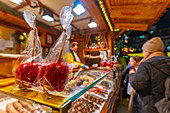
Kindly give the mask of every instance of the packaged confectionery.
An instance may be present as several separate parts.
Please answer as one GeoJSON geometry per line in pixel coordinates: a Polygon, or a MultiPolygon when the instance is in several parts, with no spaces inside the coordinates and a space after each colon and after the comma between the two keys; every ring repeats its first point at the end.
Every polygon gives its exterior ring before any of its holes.
{"type": "Polygon", "coordinates": [[[68,80],[69,71],[70,72],[71,72],[69,67],[70,67],[68,63],[67,62],[67,54],[69,51],[69,39],[71,35],[71,28],[70,24],[73,18],[73,16],[71,13],[71,7],[67,6],[66,6],[62,8],[60,15],[60,21],[62,25],[63,29],[63,31],[59,38],[56,41],[52,47],[49,53],[45,59],[45,63],[42,64],[42,67],[39,76],[39,81],[41,85],[42,86],[43,86],[45,90],[54,91],[60,92],[64,90],[65,87],[68,80]]]}
{"type": "Polygon", "coordinates": [[[13,69],[13,73],[15,76],[17,85],[19,85],[19,87],[31,87],[33,85],[37,85],[35,84],[37,79],[40,68],[41,68],[42,56],[41,44],[38,36],[38,32],[36,26],[36,16],[32,13],[30,11],[26,10],[23,15],[25,20],[29,25],[31,29],[30,33],[29,34],[29,38],[27,40],[26,46],[25,50],[21,53],[22,55],[23,56],[19,57],[15,64],[16,64],[14,68],[13,69]]]}

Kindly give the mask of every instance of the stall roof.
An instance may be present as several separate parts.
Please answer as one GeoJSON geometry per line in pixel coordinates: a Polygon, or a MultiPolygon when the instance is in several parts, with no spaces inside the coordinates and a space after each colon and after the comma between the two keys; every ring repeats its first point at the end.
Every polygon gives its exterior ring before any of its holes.
{"type": "Polygon", "coordinates": [[[115,27],[115,29],[126,29],[140,31],[145,31],[147,30],[160,19],[160,17],[168,10],[166,10],[169,6],[170,1],[168,0],[105,0],[105,3],[112,21],[115,27]]]}
{"type": "MultiPolygon", "coordinates": [[[[100,8],[97,4],[97,1],[101,1],[104,2],[113,26],[114,26],[114,29],[121,29],[125,31],[126,29],[140,31],[145,31],[149,29],[152,25],[158,21],[161,16],[165,13],[167,8],[169,5],[170,1],[168,0],[80,0],[86,8],[86,12],[78,17],[74,12],[74,18],[72,23],[73,29],[73,31],[80,31],[78,30],[91,31],[96,29],[90,29],[88,26],[89,21],[92,17],[94,19],[98,26],[95,31],[100,31],[100,30],[104,31],[108,31],[109,29],[105,19],[104,18],[100,8]]],[[[74,5],[75,0],[28,0],[22,4],[21,5],[17,5],[13,3],[8,0],[0,0],[0,2],[1,2],[9,6],[13,9],[19,11],[17,12],[22,12],[26,9],[28,9],[33,12],[37,16],[37,20],[46,24],[52,28],[57,29],[62,32],[62,28],[60,22],[51,23],[44,20],[41,17],[42,14],[39,14],[40,10],[40,8],[39,7],[33,8],[30,7],[30,1],[38,1],[41,6],[46,7],[54,12],[54,17],[56,20],[60,18],[58,16],[60,12],[60,11],[63,6],[69,6],[73,7],[74,5]]],[[[0,20],[6,21],[5,20],[7,19],[2,16],[1,16],[0,20]]]]}
{"type": "MultiPolygon", "coordinates": [[[[59,21],[54,22],[56,23],[48,22],[46,21],[41,18],[42,14],[43,13],[39,14],[40,10],[40,7],[35,7],[37,8],[30,7],[30,5],[31,1],[38,1],[40,6],[42,7],[42,6],[47,8],[51,10],[53,12],[54,16],[54,17],[57,21],[59,19],[59,15],[62,8],[62,7],[66,6],[70,6],[73,7],[74,5],[75,0],[29,0],[23,0],[26,2],[24,2],[20,5],[18,5],[14,3],[9,0],[0,0],[0,3],[2,3],[9,6],[10,7],[15,10],[22,13],[23,11],[27,9],[34,13],[36,16],[38,21],[42,22],[51,27],[60,31],[62,31],[62,29],[61,25],[59,21]]],[[[78,16],[73,12],[72,12],[74,16],[72,23],[72,25],[73,31],[82,30],[86,30],[91,29],[88,26],[89,20],[92,18],[88,11],[85,12],[85,13],[79,16],[78,16]]],[[[6,20],[5,16],[3,19],[3,16],[0,20],[4,20],[4,21],[6,20]]],[[[17,24],[19,24],[18,22],[17,24]]]]}

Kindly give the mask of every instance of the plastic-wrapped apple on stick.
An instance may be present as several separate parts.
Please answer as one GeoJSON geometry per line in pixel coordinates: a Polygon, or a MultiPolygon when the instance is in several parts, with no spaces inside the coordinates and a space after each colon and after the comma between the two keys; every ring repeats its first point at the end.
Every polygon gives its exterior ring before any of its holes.
{"type": "Polygon", "coordinates": [[[69,67],[67,63],[67,54],[69,51],[69,40],[71,33],[71,28],[70,24],[73,18],[73,16],[71,13],[71,7],[67,6],[65,7],[63,7],[60,14],[60,21],[64,30],[58,39],[54,44],[50,51],[45,60],[45,62],[42,66],[39,76],[40,80],[39,80],[41,84],[44,88],[46,90],[61,92],[63,90],[64,90],[66,84],[68,79],[69,71],[69,67]]]}
{"type": "Polygon", "coordinates": [[[16,83],[20,85],[21,86],[25,86],[36,85],[34,84],[39,72],[39,71],[41,67],[42,55],[41,44],[38,35],[38,33],[35,22],[36,22],[36,16],[32,13],[30,11],[26,10],[23,15],[25,20],[29,25],[31,29],[29,36],[26,43],[26,47],[24,51],[21,53],[21,57],[19,58],[18,59],[14,68],[13,67],[13,72],[16,78],[16,83]]]}

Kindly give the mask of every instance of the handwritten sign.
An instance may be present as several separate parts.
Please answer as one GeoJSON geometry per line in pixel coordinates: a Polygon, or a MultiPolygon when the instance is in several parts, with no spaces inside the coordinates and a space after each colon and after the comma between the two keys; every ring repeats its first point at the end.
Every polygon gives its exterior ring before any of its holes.
{"type": "Polygon", "coordinates": [[[151,6],[144,5],[146,6],[138,6],[132,5],[130,6],[115,6],[111,7],[111,13],[110,17],[113,18],[126,18],[130,19],[128,18],[135,19],[151,19],[155,18],[156,15],[158,11],[158,7],[160,6],[151,5],[151,6]]]}
{"type": "Polygon", "coordinates": [[[142,31],[146,31],[148,28],[148,24],[140,24],[126,23],[116,23],[115,25],[115,29],[126,29],[133,30],[142,31]]]}

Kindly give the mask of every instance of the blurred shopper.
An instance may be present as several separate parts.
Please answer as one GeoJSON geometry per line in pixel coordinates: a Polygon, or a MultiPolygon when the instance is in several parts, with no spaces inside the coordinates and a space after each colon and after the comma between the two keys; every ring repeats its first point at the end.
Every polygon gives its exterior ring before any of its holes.
{"type": "Polygon", "coordinates": [[[130,78],[130,82],[132,86],[136,91],[139,95],[142,103],[142,111],[145,113],[158,113],[158,111],[156,107],[155,108],[155,103],[159,102],[161,99],[165,97],[165,81],[168,75],[170,75],[170,61],[169,57],[165,56],[164,52],[163,54],[164,49],[164,45],[160,37],[155,37],[145,43],[144,44],[142,48],[143,50],[143,55],[144,57],[140,63],[140,64],[136,73],[135,74],[131,74],[130,78]]]}
{"type": "Polygon", "coordinates": [[[138,65],[140,61],[140,57],[136,56],[132,56],[131,58],[130,56],[129,62],[127,66],[122,72],[122,77],[123,85],[125,89],[123,95],[123,97],[129,98],[130,96],[129,95],[131,94],[132,88],[128,88],[131,90],[127,96],[128,81],[129,82],[130,82],[129,79],[129,71],[133,69],[136,70],[137,70],[138,65]]]}
{"type": "MultiPolygon", "coordinates": [[[[129,108],[129,113],[142,113],[141,108],[141,101],[139,97],[138,93],[136,93],[136,92],[132,87],[130,84],[130,80],[128,77],[128,83],[127,92],[130,96],[129,106],[128,110],[129,108]]],[[[134,73],[137,71],[139,64],[139,63],[141,59],[141,58],[137,56],[133,56],[132,58],[131,56],[129,63],[131,67],[134,67],[130,69],[129,74],[134,73]]]]}
{"type": "MultiPolygon", "coordinates": [[[[129,90],[128,88],[129,92],[129,93],[131,96],[130,97],[129,106],[128,110],[129,108],[129,113],[142,113],[141,106],[141,101],[139,97],[138,93],[136,93],[136,91],[132,88],[130,84],[130,78],[129,80],[129,85],[127,86],[130,86],[129,90]]],[[[130,68],[129,74],[134,73],[136,73],[137,69],[138,69],[139,63],[141,59],[140,57],[136,56],[132,57],[131,56],[129,63],[132,67],[135,67],[131,69],[130,68]]]]}

